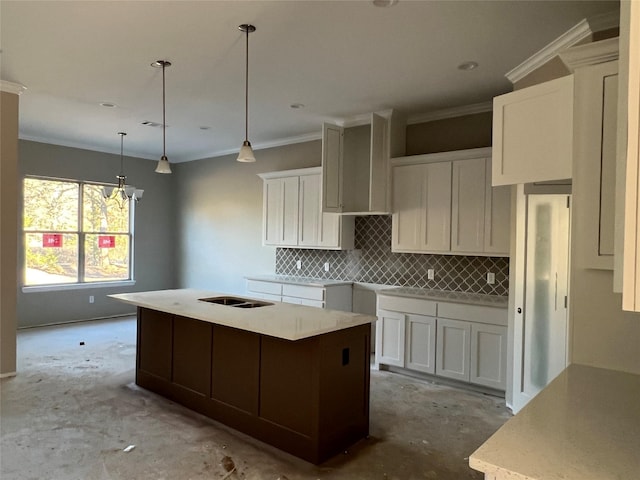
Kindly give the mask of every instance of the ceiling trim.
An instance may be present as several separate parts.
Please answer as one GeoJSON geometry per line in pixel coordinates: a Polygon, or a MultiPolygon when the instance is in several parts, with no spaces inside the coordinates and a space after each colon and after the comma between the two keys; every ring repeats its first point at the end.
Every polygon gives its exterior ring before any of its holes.
{"type": "Polygon", "coordinates": [[[585,19],[576,25],[513,69],[504,75],[513,85],[546,63],[554,57],[561,51],[575,45],[582,40],[591,36],[593,32],[591,30],[588,21],[585,19]]]}
{"type": "Polygon", "coordinates": [[[20,95],[27,90],[27,87],[21,84],[11,82],[3,80],[0,80],[0,91],[13,94],[20,95]]]}
{"type": "MultiPolygon", "coordinates": [[[[252,143],[253,150],[259,150],[281,146],[283,146],[322,139],[322,134],[320,130],[319,132],[312,133],[278,139],[266,142],[252,143]]],[[[231,154],[238,154],[238,148],[224,150],[213,151],[204,155],[205,156],[200,155],[189,157],[179,160],[174,160],[173,163],[177,163],[219,157],[231,154]]]]}
{"type": "Polygon", "coordinates": [[[450,108],[419,114],[409,116],[407,120],[407,125],[422,123],[451,118],[461,117],[462,116],[488,112],[492,112],[494,102],[490,101],[485,102],[450,108]]]}
{"type": "Polygon", "coordinates": [[[566,32],[510,71],[504,75],[512,84],[514,84],[535,70],[543,65],[564,50],[574,46],[583,40],[590,37],[595,32],[617,27],[619,23],[619,12],[616,10],[600,15],[594,16],[588,19],[584,19],[566,32]]]}
{"type": "Polygon", "coordinates": [[[572,73],[577,69],[586,66],[617,60],[619,56],[619,39],[617,37],[582,45],[575,46],[559,54],[560,58],[572,73]]]}
{"type": "MultiPolygon", "coordinates": [[[[98,146],[69,141],[60,140],[36,136],[27,135],[20,133],[18,139],[23,140],[65,147],[80,149],[103,153],[119,155],[121,150],[102,148],[98,146]]],[[[158,160],[159,156],[153,156],[135,153],[137,154],[129,154],[124,156],[135,158],[139,158],[151,160],[158,160]]],[[[176,163],[172,161],[171,163],[176,163]]]]}

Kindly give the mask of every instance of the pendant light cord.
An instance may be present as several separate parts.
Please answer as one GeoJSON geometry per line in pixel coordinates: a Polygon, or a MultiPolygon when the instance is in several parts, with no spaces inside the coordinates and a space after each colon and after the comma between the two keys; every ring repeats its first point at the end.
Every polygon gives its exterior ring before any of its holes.
{"type": "Polygon", "coordinates": [[[248,82],[249,76],[248,72],[249,66],[249,29],[247,26],[246,33],[246,55],[245,74],[246,72],[245,79],[245,141],[248,141],[248,82]]]}
{"type": "Polygon", "coordinates": [[[166,157],[166,119],[165,96],[165,70],[166,62],[162,61],[162,66],[163,90],[162,94],[163,110],[163,157],[166,157]]]}

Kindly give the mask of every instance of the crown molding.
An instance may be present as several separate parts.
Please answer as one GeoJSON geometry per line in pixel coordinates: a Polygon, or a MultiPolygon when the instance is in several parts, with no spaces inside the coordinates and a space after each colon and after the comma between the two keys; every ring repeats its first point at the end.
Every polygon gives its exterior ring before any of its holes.
{"type": "Polygon", "coordinates": [[[552,42],[507,73],[505,75],[510,82],[514,84],[535,70],[543,65],[564,50],[573,47],[581,41],[592,36],[594,32],[601,31],[617,27],[619,24],[619,10],[614,10],[609,12],[584,19],[552,42]]]}
{"type": "Polygon", "coordinates": [[[493,105],[492,101],[485,102],[462,106],[445,109],[419,114],[409,116],[407,120],[407,125],[422,123],[474,114],[483,113],[492,111],[493,105]]]}
{"type": "Polygon", "coordinates": [[[619,56],[619,40],[617,37],[582,45],[575,46],[559,54],[560,58],[572,73],[577,69],[586,66],[617,60],[619,56]]]}
{"type": "Polygon", "coordinates": [[[4,80],[0,80],[0,91],[13,94],[20,95],[28,88],[23,85],[17,83],[9,82],[4,80]]]}
{"type": "MultiPolygon", "coordinates": [[[[315,132],[317,133],[312,133],[278,139],[272,141],[264,142],[252,143],[252,147],[254,151],[269,148],[307,142],[316,140],[320,140],[322,137],[322,132],[315,132]]],[[[238,153],[238,148],[229,149],[213,151],[205,154],[199,154],[186,157],[177,160],[173,160],[172,163],[179,163],[223,156],[238,153]]]]}

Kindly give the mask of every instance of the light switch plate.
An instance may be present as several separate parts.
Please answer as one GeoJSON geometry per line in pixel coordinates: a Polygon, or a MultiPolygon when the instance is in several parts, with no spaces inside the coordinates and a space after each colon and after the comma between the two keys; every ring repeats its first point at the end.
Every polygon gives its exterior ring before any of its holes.
{"type": "Polygon", "coordinates": [[[324,267],[325,272],[329,272],[330,268],[330,264],[329,262],[325,262],[324,267]]]}
{"type": "Polygon", "coordinates": [[[491,272],[488,272],[487,275],[487,283],[491,285],[495,284],[495,273],[491,272]]]}
{"type": "Polygon", "coordinates": [[[428,280],[434,280],[435,276],[435,273],[433,268],[429,268],[427,271],[428,280]]]}
{"type": "Polygon", "coordinates": [[[301,269],[301,260],[297,260],[296,263],[296,267],[298,270],[301,269]]]}

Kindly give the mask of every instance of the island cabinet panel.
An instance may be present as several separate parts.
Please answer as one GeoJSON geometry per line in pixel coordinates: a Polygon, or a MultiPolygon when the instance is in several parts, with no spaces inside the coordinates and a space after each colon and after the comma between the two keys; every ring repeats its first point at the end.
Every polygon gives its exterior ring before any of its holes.
{"type": "Polygon", "coordinates": [[[260,417],[264,419],[306,436],[311,436],[313,423],[316,419],[313,414],[318,407],[309,402],[313,392],[314,377],[317,378],[317,372],[314,372],[314,359],[317,355],[317,342],[313,339],[294,342],[268,337],[264,337],[262,341],[260,387],[260,417]]]}
{"type": "Polygon", "coordinates": [[[258,334],[221,326],[215,326],[214,330],[211,362],[211,398],[227,406],[252,415],[257,415],[258,411],[260,348],[260,338],[258,334]]]}
{"type": "Polygon", "coordinates": [[[173,326],[173,344],[172,367],[173,373],[172,377],[173,383],[186,388],[203,396],[208,396],[210,389],[210,372],[211,344],[212,326],[204,322],[188,318],[175,316],[173,326]],[[199,365],[199,368],[193,368],[192,365],[199,365]]]}
{"type": "Polygon", "coordinates": [[[138,357],[136,383],[247,434],[318,465],[369,434],[370,324],[364,324],[295,341],[287,340],[185,317],[138,308],[138,357]]]}
{"type": "Polygon", "coordinates": [[[137,371],[165,380],[170,381],[172,374],[172,341],[173,315],[166,313],[145,309],[138,308],[138,315],[137,342],[138,347],[137,356],[137,371]]]}

